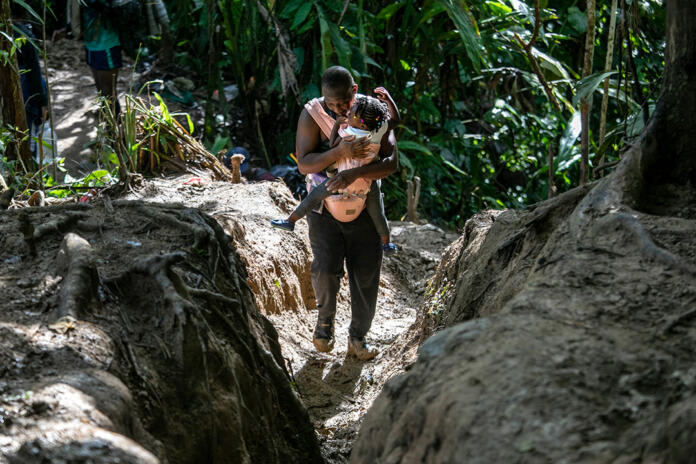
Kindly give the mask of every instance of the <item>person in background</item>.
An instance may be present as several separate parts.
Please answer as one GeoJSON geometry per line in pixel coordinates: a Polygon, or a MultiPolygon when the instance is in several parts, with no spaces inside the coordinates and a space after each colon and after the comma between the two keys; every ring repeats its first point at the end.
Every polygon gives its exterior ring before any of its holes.
{"type": "Polygon", "coordinates": [[[36,139],[43,126],[44,121],[46,121],[48,112],[47,103],[48,99],[46,82],[42,76],[38,53],[36,47],[36,38],[32,30],[32,25],[28,20],[26,10],[17,3],[13,2],[11,8],[11,13],[15,30],[15,37],[22,37],[26,39],[17,52],[18,67],[20,71],[20,77],[27,124],[32,138],[30,144],[33,155],[38,163],[39,157],[39,149],[36,139]]]}
{"type": "Polygon", "coordinates": [[[120,106],[117,95],[117,83],[118,73],[123,64],[119,35],[109,20],[107,0],[67,0],[67,28],[55,31],[53,37],[54,41],[60,40],[68,31],[76,38],[82,37],[84,41],[86,62],[91,68],[97,90],[101,96],[106,98],[115,117],[120,113],[120,106]]]}

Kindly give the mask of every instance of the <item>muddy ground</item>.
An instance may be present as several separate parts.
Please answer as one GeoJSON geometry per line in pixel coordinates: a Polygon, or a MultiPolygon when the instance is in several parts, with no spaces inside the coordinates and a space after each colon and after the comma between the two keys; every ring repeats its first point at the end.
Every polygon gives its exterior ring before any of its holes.
{"type": "MultiPolygon", "coordinates": [[[[435,268],[440,251],[456,237],[430,225],[392,223],[394,242],[402,249],[398,255],[385,261],[376,317],[368,338],[382,350],[374,362],[363,363],[345,357],[349,314],[347,284],[343,284],[337,316],[337,343],[333,353],[321,354],[312,349],[311,334],[316,315],[309,274],[310,252],[305,223],[301,223],[294,234],[271,228],[267,222],[272,218],[284,216],[296,203],[282,181],[244,185],[202,180],[192,185],[190,174],[177,177],[149,180],[144,187],[121,200],[140,200],[154,206],[166,201],[169,213],[197,208],[215,218],[227,233],[248,273],[247,281],[258,309],[270,319],[277,331],[283,358],[293,387],[308,410],[326,461],[332,463],[346,463],[362,417],[387,380],[413,362],[414,350],[405,350],[406,332],[415,319],[426,281],[435,268]]],[[[23,265],[28,259],[26,250],[22,249],[20,231],[16,230],[4,243],[1,258],[5,264],[0,276],[3,287],[10,289],[12,297],[2,300],[3,330],[17,334],[21,339],[7,339],[0,346],[0,355],[8,361],[13,377],[3,384],[2,406],[4,427],[0,433],[0,449],[3,456],[10,456],[37,436],[36,427],[51,429],[43,420],[60,410],[48,391],[37,395],[25,385],[43,385],[48,374],[59,375],[74,363],[72,354],[63,359],[59,347],[67,344],[66,352],[76,354],[86,349],[80,340],[93,340],[104,347],[102,356],[92,348],[86,350],[87,363],[99,364],[101,375],[119,376],[119,369],[111,369],[113,353],[113,334],[114,314],[83,315],[67,332],[74,335],[71,343],[61,336],[56,313],[56,298],[61,292],[61,279],[49,261],[37,268],[23,265]],[[45,358],[37,354],[58,349],[58,354],[45,358]],[[111,321],[106,328],[102,319],[111,321]]],[[[182,236],[174,231],[169,243],[163,243],[157,218],[143,221],[133,217],[131,234],[119,225],[120,232],[110,231],[111,241],[128,250],[128,256],[146,256],[159,253],[159,247],[171,248],[182,236]]],[[[153,424],[145,423],[141,435],[150,437],[145,443],[136,441],[142,448],[160,457],[162,445],[151,436],[153,424]]],[[[121,265],[110,264],[109,274],[123,274],[134,258],[124,261],[120,258],[121,265]]],[[[189,285],[201,284],[195,271],[182,274],[189,285]]],[[[119,251],[113,248],[103,260],[116,260],[119,251]]],[[[96,205],[109,204],[111,200],[99,197],[91,201],[96,205]]],[[[125,392],[126,397],[137,396],[137,392],[125,392]]],[[[98,408],[89,414],[98,416],[102,411],[98,408]]],[[[60,233],[50,239],[59,243],[60,233]]],[[[17,208],[6,214],[17,214],[17,208]]],[[[110,426],[96,423],[107,430],[110,426]]],[[[222,391],[225,385],[215,385],[222,391]]]]}

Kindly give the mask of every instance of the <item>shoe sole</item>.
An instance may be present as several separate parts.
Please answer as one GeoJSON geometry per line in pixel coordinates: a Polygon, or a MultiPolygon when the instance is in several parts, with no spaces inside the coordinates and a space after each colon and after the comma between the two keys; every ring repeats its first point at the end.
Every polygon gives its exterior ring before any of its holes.
{"type": "Polygon", "coordinates": [[[377,355],[379,353],[375,352],[365,352],[365,354],[358,354],[358,353],[353,347],[352,349],[349,345],[347,353],[348,356],[352,356],[362,361],[366,361],[374,359],[377,355]]]}
{"type": "Polygon", "coordinates": [[[294,232],[294,229],[291,229],[280,226],[274,225],[270,225],[274,228],[282,230],[289,232],[294,232]]]}

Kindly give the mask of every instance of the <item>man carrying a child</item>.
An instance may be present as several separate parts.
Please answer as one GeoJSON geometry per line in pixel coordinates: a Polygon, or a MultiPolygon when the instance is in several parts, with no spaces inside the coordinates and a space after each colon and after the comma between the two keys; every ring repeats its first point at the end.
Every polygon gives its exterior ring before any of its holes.
{"type": "MultiPolygon", "coordinates": [[[[365,342],[365,336],[369,330],[375,313],[382,257],[382,244],[373,222],[365,210],[350,222],[342,222],[336,219],[325,206],[307,215],[310,242],[315,257],[311,267],[312,281],[317,301],[318,317],[313,339],[316,350],[324,352],[332,351],[334,344],[334,323],[337,296],[345,262],[351,294],[351,323],[349,329],[348,353],[364,360],[372,359],[378,352],[365,342]]],[[[296,144],[296,151],[299,171],[303,174],[310,174],[320,182],[325,170],[341,159],[347,157],[358,159],[370,156],[369,139],[346,136],[332,148],[329,143],[333,123],[338,117],[347,117],[353,107],[357,92],[357,86],[348,70],[338,65],[326,70],[322,78],[322,97],[319,101],[321,115],[317,115],[308,104],[299,116],[296,144]]],[[[390,130],[387,136],[383,137],[378,159],[368,164],[338,172],[326,182],[326,188],[333,193],[341,191],[360,178],[375,181],[395,172],[399,166],[394,134],[390,130]]],[[[380,99],[391,98],[386,92],[377,95],[380,99]]]]}

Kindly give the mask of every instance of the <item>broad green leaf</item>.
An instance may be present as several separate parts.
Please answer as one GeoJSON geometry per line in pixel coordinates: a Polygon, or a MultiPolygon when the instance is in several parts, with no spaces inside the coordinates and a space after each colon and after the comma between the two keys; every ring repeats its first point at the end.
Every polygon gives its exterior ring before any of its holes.
{"type": "Polygon", "coordinates": [[[409,173],[413,173],[414,172],[414,168],[413,164],[405,154],[401,153],[399,155],[399,162],[409,173]]]}
{"type": "Polygon", "coordinates": [[[329,26],[329,30],[331,41],[336,52],[339,60],[339,64],[347,68],[351,69],[350,60],[351,52],[350,47],[347,41],[341,37],[339,29],[335,24],[331,23],[329,26]]]}
{"type": "Polygon", "coordinates": [[[585,33],[587,26],[587,18],[585,13],[580,11],[578,7],[574,6],[568,8],[568,13],[567,20],[569,25],[579,34],[585,33]]]}
{"type": "Polygon", "coordinates": [[[577,110],[570,120],[560,140],[559,153],[557,159],[559,163],[570,158],[574,150],[573,149],[576,141],[581,131],[581,113],[577,110]]]}
{"type": "Polygon", "coordinates": [[[160,109],[162,113],[162,115],[164,119],[167,123],[171,124],[171,115],[170,115],[167,107],[161,96],[156,92],[153,93],[160,105],[160,109]]]}
{"type": "Polygon", "coordinates": [[[226,148],[230,141],[230,137],[223,137],[219,135],[218,135],[214,141],[213,145],[212,146],[209,151],[212,153],[217,153],[221,150],[225,148],[226,148]]]}
{"type": "Polygon", "coordinates": [[[320,29],[321,57],[322,70],[326,70],[329,66],[332,52],[331,39],[331,35],[328,22],[322,10],[316,2],[315,3],[319,17],[320,29]]]}
{"type": "Polygon", "coordinates": [[[291,24],[290,30],[295,30],[299,26],[306,20],[308,16],[311,11],[313,4],[310,2],[306,2],[298,9],[293,21],[292,26],[291,24]]]}
{"type": "Polygon", "coordinates": [[[615,98],[621,102],[630,105],[634,111],[640,108],[640,105],[633,99],[622,90],[620,89],[616,90],[616,84],[614,81],[613,86],[610,86],[609,91],[609,96],[615,98]]]}
{"type": "Polygon", "coordinates": [[[448,14],[454,23],[462,39],[467,55],[477,73],[480,69],[481,65],[487,65],[487,60],[484,54],[485,50],[481,42],[480,33],[473,17],[460,3],[453,0],[438,0],[445,8],[448,14]]]}
{"type": "Polygon", "coordinates": [[[433,153],[426,147],[416,142],[410,141],[398,141],[397,145],[400,150],[412,151],[416,151],[421,152],[432,157],[433,153]]]}
{"type": "Polygon", "coordinates": [[[64,198],[70,195],[71,191],[70,190],[62,189],[56,189],[52,190],[48,190],[46,191],[46,195],[56,198],[64,198]]]}
{"type": "Polygon", "coordinates": [[[486,1],[486,3],[493,13],[499,15],[504,15],[508,14],[512,12],[511,8],[499,2],[495,1],[486,1]]]}
{"type": "Polygon", "coordinates": [[[18,4],[38,20],[40,24],[43,24],[43,21],[41,17],[23,0],[12,0],[18,4]]]}
{"type": "Polygon", "coordinates": [[[364,56],[364,61],[368,64],[370,64],[380,69],[383,69],[381,65],[375,61],[375,60],[368,56],[364,56]]]}
{"type": "Polygon", "coordinates": [[[311,4],[305,0],[292,0],[288,3],[287,3],[280,14],[280,17],[285,19],[290,18],[293,12],[294,12],[308,3],[311,4]]]}
{"type": "Polygon", "coordinates": [[[605,79],[617,73],[616,71],[609,71],[607,72],[601,72],[593,74],[577,82],[573,99],[573,106],[577,108],[580,102],[587,97],[592,95],[605,79]]]}
{"type": "Polygon", "coordinates": [[[439,4],[431,6],[425,10],[423,15],[418,23],[419,26],[425,24],[429,21],[434,17],[442,13],[446,13],[446,10],[443,5],[439,4]]]}
{"type": "Polygon", "coordinates": [[[538,60],[541,67],[546,69],[550,71],[560,78],[569,79],[569,76],[565,68],[561,62],[539,50],[535,47],[532,47],[532,53],[534,57],[538,60]]]}
{"type": "Polygon", "coordinates": [[[382,20],[387,20],[397,11],[406,4],[403,2],[398,2],[390,5],[384,8],[377,14],[376,18],[382,20]]]}
{"type": "Polygon", "coordinates": [[[466,172],[462,170],[451,162],[447,160],[443,159],[443,163],[447,166],[449,167],[456,172],[464,176],[470,176],[466,172]]]}

